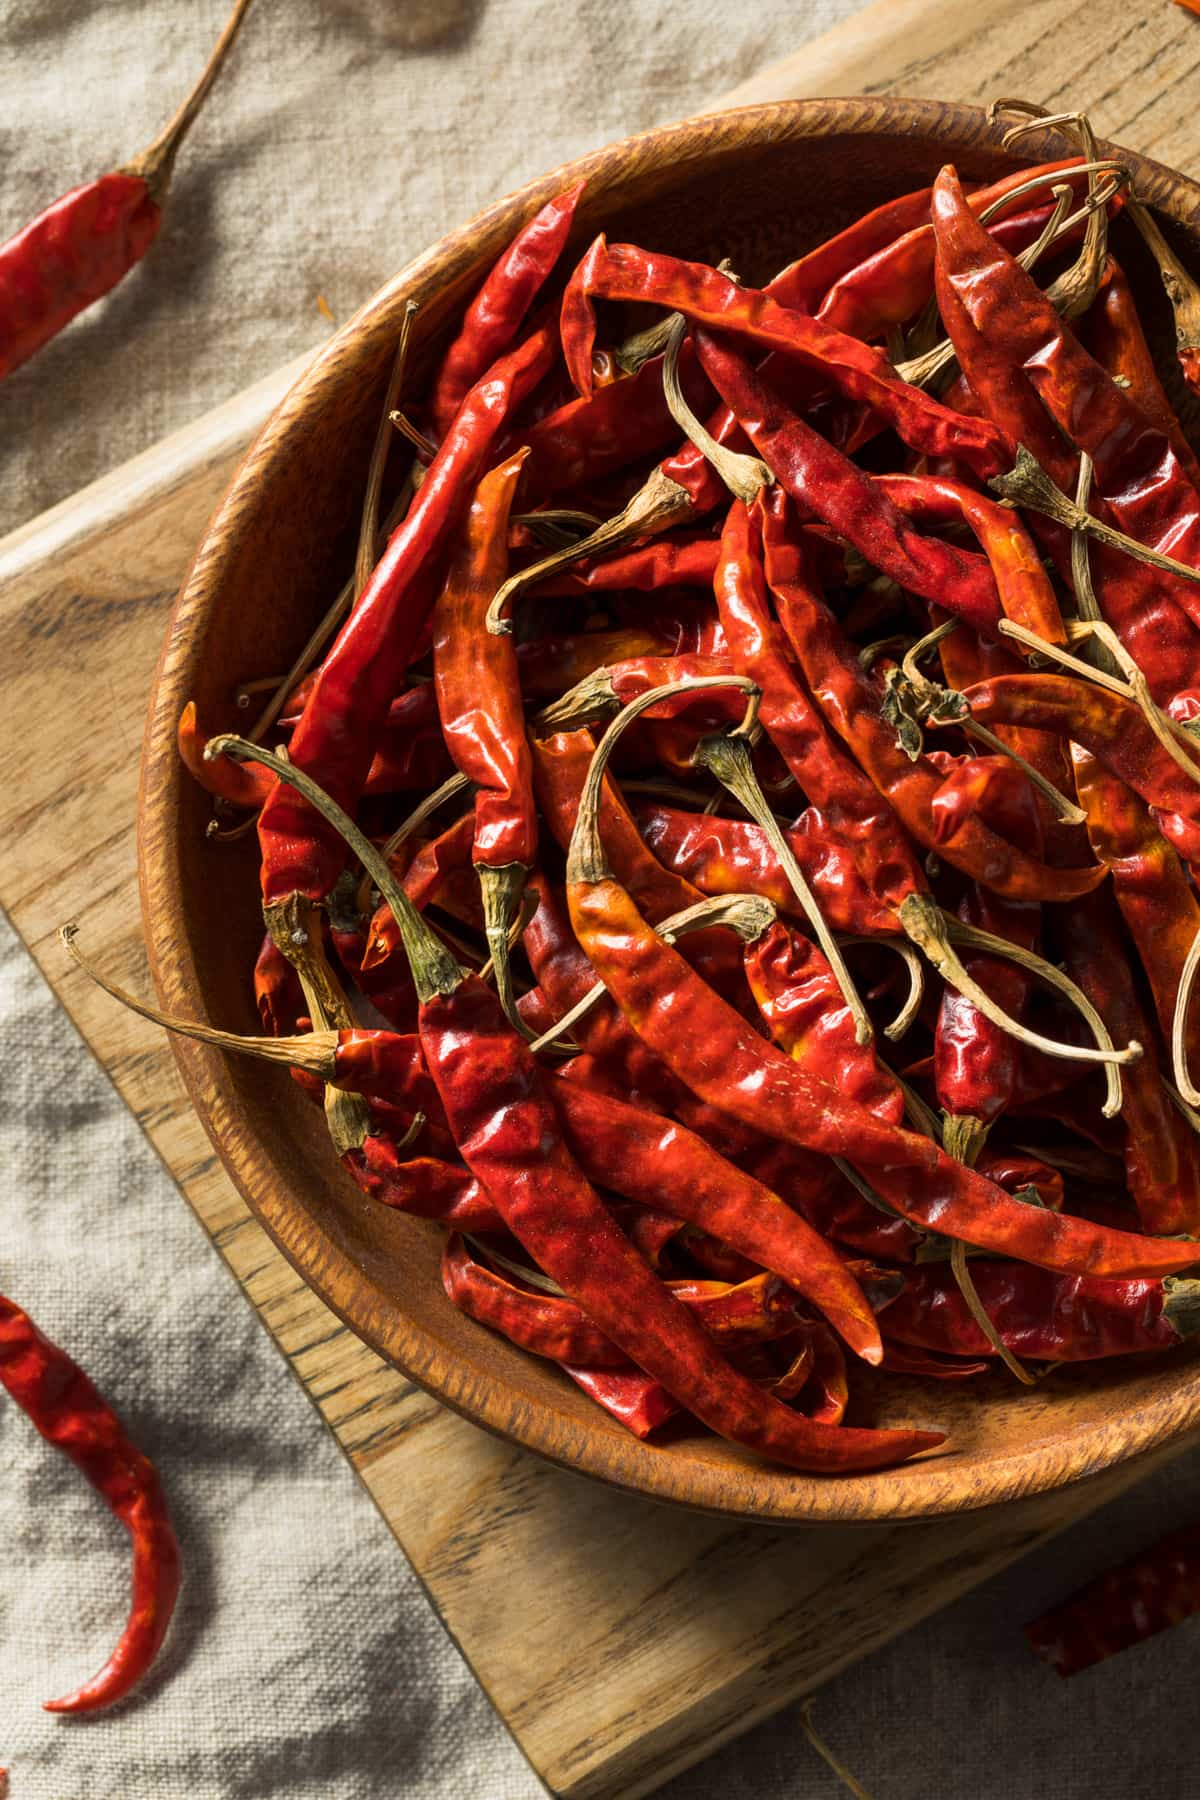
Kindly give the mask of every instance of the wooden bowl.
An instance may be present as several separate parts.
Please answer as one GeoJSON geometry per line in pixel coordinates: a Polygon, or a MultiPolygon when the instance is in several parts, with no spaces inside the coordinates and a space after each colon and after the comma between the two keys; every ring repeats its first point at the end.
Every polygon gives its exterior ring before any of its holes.
{"type": "MultiPolygon", "coordinates": [[[[141,884],[146,936],[161,1002],[170,1012],[245,1032],[257,1031],[249,974],[261,935],[254,840],[219,848],[204,840],[210,801],[183,772],[174,750],[175,724],[188,697],[214,725],[234,724],[229,698],[236,682],[285,667],[351,566],[367,458],[405,301],[420,300],[414,341],[426,360],[497,251],[549,196],[587,176],[574,242],[579,249],[598,231],[713,260],[723,254],[753,283],[883,199],[929,182],[948,159],[968,178],[992,178],[1014,165],[1073,153],[1057,133],[1031,136],[1015,160],[977,109],[870,97],[752,107],[670,126],[602,150],[536,181],[436,244],[380,290],[316,357],[250,449],[198,550],[168,631],[148,720],[140,803],[141,884]]],[[[438,1271],[441,1231],[368,1201],[335,1164],[320,1117],[282,1072],[174,1040],[191,1096],[221,1158],[262,1224],[299,1272],[357,1333],[425,1389],[475,1422],[560,1465],[649,1496],[750,1519],[848,1522],[917,1518],[989,1505],[1077,1481],[1176,1438],[1200,1417],[1200,1360],[1186,1352],[1092,1369],[1060,1369],[1031,1392],[999,1374],[972,1388],[894,1378],[870,1383],[862,1417],[942,1427],[951,1434],[947,1449],[895,1470],[825,1480],[768,1466],[709,1436],[691,1435],[662,1446],[635,1441],[556,1370],[463,1317],[444,1297],[438,1271]]],[[[1200,186],[1132,155],[1137,188],[1186,234],[1200,219],[1200,186]]],[[[1130,236],[1120,247],[1158,330],[1169,330],[1157,280],[1130,236]]]]}

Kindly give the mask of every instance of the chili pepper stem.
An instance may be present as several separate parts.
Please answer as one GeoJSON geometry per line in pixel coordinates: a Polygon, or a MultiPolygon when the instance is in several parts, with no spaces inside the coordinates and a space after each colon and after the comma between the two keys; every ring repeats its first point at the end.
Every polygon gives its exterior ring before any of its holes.
{"type": "Polygon", "coordinates": [[[1025,507],[1048,517],[1072,530],[1085,530],[1102,542],[1142,562],[1193,583],[1200,583],[1200,570],[1153,550],[1090,514],[1065,495],[1027,449],[1018,445],[1016,461],[1010,473],[989,478],[988,486],[1012,506],[1025,507]]]}
{"type": "MultiPolygon", "coordinates": [[[[1031,131],[1059,127],[1074,127],[1088,168],[1088,198],[1092,206],[1080,255],[1074,264],[1050,284],[1047,295],[1065,320],[1078,318],[1091,304],[1100,285],[1107,259],[1108,218],[1106,205],[1098,205],[1097,143],[1090,119],[1083,112],[1065,112],[1054,114],[1034,103],[1010,99],[998,105],[991,116],[1002,110],[1023,112],[1029,115],[1025,122],[1010,128],[1003,140],[1003,147],[1008,150],[1031,131]]],[[[1121,168],[1124,186],[1130,179],[1129,171],[1121,168]]]]}
{"type": "Polygon", "coordinates": [[[516,1031],[530,1043],[536,1038],[517,1009],[509,951],[509,932],[518,913],[522,894],[529,871],[522,863],[510,863],[497,868],[477,864],[476,871],[480,886],[485,933],[498,997],[506,1018],[516,1031]]]}
{"type": "Polygon", "coordinates": [[[855,1040],[860,1045],[871,1043],[874,1033],[867,1011],[840,950],[807,881],[759,786],[746,740],[735,735],[716,734],[701,739],[692,760],[716,778],[738,800],[766,836],[830,966],[855,1025],[855,1040]]]}
{"type": "Polygon", "coordinates": [[[919,955],[911,943],[891,937],[879,937],[866,934],[839,934],[836,941],[841,948],[848,946],[870,946],[887,950],[897,954],[905,964],[909,979],[909,991],[903,1006],[892,1022],[884,1027],[884,1036],[896,1043],[907,1034],[918,1015],[925,991],[924,968],[919,955]]]}
{"type": "Polygon", "coordinates": [[[236,0],[225,25],[196,84],[164,128],[153,141],[119,172],[144,180],[152,199],[161,206],[169,185],[175,160],[182,143],[220,72],[251,4],[251,0],[236,0]]]}
{"type": "Polygon", "coordinates": [[[748,695],[747,713],[739,730],[744,731],[752,728],[761,694],[757,685],[744,676],[731,675],[694,677],[652,689],[630,701],[608,727],[593,754],[581,796],[568,856],[567,881],[595,882],[605,879],[610,872],[599,831],[599,794],[608,761],[619,737],[633,720],[662,700],[686,692],[699,692],[718,688],[738,690],[748,695]]]}
{"type": "Polygon", "coordinates": [[[681,313],[676,316],[667,335],[663,367],[663,390],[668,410],[678,426],[707,460],[732,494],[751,505],[762,489],[774,482],[774,475],[760,458],[733,451],[719,444],[690,408],[679,381],[678,366],[680,350],[687,332],[687,322],[681,313]]]}
{"type": "Polygon", "coordinates": [[[898,915],[902,928],[944,978],[988,1019],[1019,1041],[1060,1059],[1103,1063],[1108,1087],[1104,1115],[1111,1118],[1120,1110],[1122,1095],[1117,1065],[1137,1060],[1143,1049],[1137,1042],[1116,1050],[1099,1014],[1078,987],[1050,963],[1013,943],[947,917],[927,895],[911,894],[902,903],[898,915]],[[1037,974],[1068,997],[1085,1018],[1099,1048],[1092,1050],[1051,1040],[1012,1019],[970,975],[955,952],[951,940],[1015,962],[1037,974]]]}
{"type": "Polygon", "coordinates": [[[338,1031],[324,1031],[289,1037],[272,1038],[241,1035],[173,1017],[139,999],[101,974],[82,953],[77,943],[78,925],[73,922],[59,927],[60,940],[74,961],[97,986],[129,1010],[174,1034],[189,1037],[218,1049],[243,1054],[310,1073],[327,1082],[333,1078],[339,1037],[338,1031]]]}
{"type": "Polygon", "coordinates": [[[451,995],[465,979],[465,972],[414,906],[376,848],[343,809],[303,771],[286,759],[232,733],[212,738],[203,752],[209,761],[226,754],[236,761],[260,763],[297,791],[335,828],[366,870],[397,921],[409,960],[418,998],[423,1004],[438,994],[451,995]]]}
{"type": "Polygon", "coordinates": [[[385,469],[391,443],[390,416],[397,405],[406,370],[412,323],[418,309],[417,301],[409,300],[406,304],[400,327],[399,339],[390,372],[372,450],[363,505],[355,564],[354,589],[356,599],[368,585],[374,565],[379,525],[379,506],[385,469]]]}
{"type": "Polygon", "coordinates": [[[942,1135],[944,1147],[948,1154],[970,1167],[974,1165],[986,1142],[989,1130],[988,1124],[971,1114],[943,1113],[942,1135]]]}
{"type": "MultiPolygon", "coordinates": [[[[390,861],[404,842],[450,800],[471,787],[469,778],[457,771],[425,798],[396,828],[383,843],[380,853],[386,863],[390,861]]],[[[360,912],[366,911],[372,885],[371,877],[365,870],[357,889],[357,904],[360,912]]]]}
{"type": "Polygon", "coordinates": [[[1182,1098],[1189,1106],[1200,1107],[1200,1093],[1191,1078],[1188,1067],[1187,1022],[1193,988],[1200,961],[1200,930],[1193,939],[1180,974],[1178,994],[1172,1023],[1171,1046],[1173,1071],[1177,1087],[1182,1098]]]}
{"type": "MultiPolygon", "coordinates": [[[[264,923],[277,949],[295,968],[313,1024],[318,1031],[353,1029],[355,1021],[324,950],[323,916],[317,904],[302,894],[294,893],[263,908],[264,923]]],[[[363,1097],[326,1086],[324,1108],[329,1131],[338,1157],[361,1147],[370,1133],[370,1111],[363,1097]]]]}
{"type": "Polygon", "coordinates": [[[1200,347],[1200,287],[1176,255],[1149,210],[1141,201],[1131,197],[1126,208],[1157,264],[1160,276],[1174,313],[1177,347],[1181,349],[1200,347]]]}
{"type": "Polygon", "coordinates": [[[1169,1277],[1164,1280],[1164,1296],[1163,1315],[1182,1338],[1189,1338],[1200,1332],[1200,1281],[1186,1278],[1169,1277]]]}
{"type": "Polygon", "coordinates": [[[519,593],[581,560],[615,548],[641,535],[655,534],[685,521],[691,514],[692,504],[688,491],[657,468],[622,510],[594,530],[590,535],[509,576],[495,594],[487,615],[487,629],[495,635],[512,634],[513,626],[508,611],[519,593]]]}
{"type": "Polygon", "coordinates": [[[799,1715],[802,1729],[811,1746],[856,1800],[873,1800],[869,1793],[835,1754],[817,1731],[812,1722],[813,1699],[810,1697],[801,1703],[799,1715]]]}
{"type": "Polygon", "coordinates": [[[1026,1370],[1020,1361],[1005,1345],[981,1300],[969,1271],[967,1261],[967,1246],[959,1239],[951,1243],[950,1264],[952,1273],[970,1313],[1000,1359],[1020,1383],[1026,1386],[1036,1386],[1036,1377],[1026,1370]]]}

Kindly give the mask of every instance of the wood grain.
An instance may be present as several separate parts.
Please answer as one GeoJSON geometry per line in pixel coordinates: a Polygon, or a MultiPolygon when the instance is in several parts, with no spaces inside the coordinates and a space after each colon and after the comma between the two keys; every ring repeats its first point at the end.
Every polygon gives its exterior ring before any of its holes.
{"type": "MultiPolygon", "coordinates": [[[[455,1638],[542,1778],[561,1795],[636,1796],[656,1785],[1119,1491],[1143,1471],[1133,1464],[1071,1491],[1069,1511],[1056,1499],[926,1527],[788,1533],[681,1514],[567,1476],[471,1428],[400,1377],[347,1331],[287,1267],[217,1165],[158,1034],[113,1008],[63,965],[52,930],[67,915],[81,918],[94,953],[133,987],[147,981],[137,922],[132,822],[141,719],[167,610],[204,523],[242,450],[299,369],[278,373],[0,544],[0,656],[7,728],[0,738],[0,814],[7,853],[0,867],[0,899],[375,1497],[455,1638]],[[537,1570],[514,1604],[513,1569],[537,1570]],[[570,1678],[546,1682],[546,1670],[565,1665],[570,1678]]],[[[738,102],[819,92],[892,91],[975,100],[1021,90],[1051,104],[1087,102],[1103,130],[1186,168],[1197,159],[1194,87],[1200,25],[1165,2],[1137,17],[1111,0],[1080,7],[1044,0],[1003,10],[971,0],[885,0],[736,94],[738,102]]]]}

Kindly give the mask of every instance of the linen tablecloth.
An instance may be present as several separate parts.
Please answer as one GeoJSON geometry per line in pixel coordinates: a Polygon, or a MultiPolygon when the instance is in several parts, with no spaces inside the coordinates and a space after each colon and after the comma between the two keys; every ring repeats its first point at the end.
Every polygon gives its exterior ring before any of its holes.
{"type": "MultiPolygon", "coordinates": [[[[108,1083],[5,926],[0,961],[5,1096],[0,1114],[0,1282],[94,1374],[163,1471],[186,1555],[187,1585],[161,1667],[136,1702],[87,1723],[50,1718],[37,1705],[93,1671],[117,1637],[127,1598],[127,1542],[87,1487],[6,1402],[0,1403],[0,1756],[17,1800],[533,1800],[541,1789],[447,1639],[382,1521],[108,1083]]],[[[852,10],[854,0],[748,9],[707,0],[258,0],[230,66],[181,158],[161,241],[133,278],[0,389],[0,531],[23,521],[323,336],[318,294],[341,319],[414,252],[495,196],[562,159],[639,128],[688,113],[852,10]]],[[[878,1800],[1119,1800],[1152,1790],[1163,1800],[1196,1792],[1178,1726],[1193,1716],[1194,1625],[1064,1686],[1027,1656],[1019,1624],[1085,1575],[1192,1512],[1195,1456],[840,1678],[819,1701],[820,1727],[878,1800]]],[[[1,0],[0,232],[15,229],[58,192],[130,156],[168,116],[219,31],[225,0],[1,0]]],[[[817,1800],[839,1789],[808,1748],[791,1709],[666,1788],[673,1800],[817,1800]]]]}

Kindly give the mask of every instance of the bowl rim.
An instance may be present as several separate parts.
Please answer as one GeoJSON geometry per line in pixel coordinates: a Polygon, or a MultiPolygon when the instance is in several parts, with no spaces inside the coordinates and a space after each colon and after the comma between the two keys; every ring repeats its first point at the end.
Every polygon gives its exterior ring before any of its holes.
{"type": "MultiPolygon", "coordinates": [[[[1081,1424],[1063,1440],[1036,1441],[986,1459],[972,1478],[970,1456],[932,1454],[897,1470],[845,1477],[805,1474],[747,1460],[732,1470],[633,1439],[616,1463],[603,1456],[593,1435],[548,1406],[526,1405],[515,1422],[503,1380],[480,1381],[426,1331],[393,1306],[387,1321],[348,1316],[337,1301],[335,1274],[350,1278],[354,1261],[333,1242],[315,1271],[291,1237],[288,1216],[270,1203],[269,1184],[252,1151],[230,1127],[234,1114],[222,1055],[175,1036],[171,1045],[192,1102],[223,1165],[255,1217],[298,1274],[357,1336],[431,1395],[477,1425],[570,1471],[649,1498],[752,1522],[879,1524],[949,1515],[1052,1491],[1161,1449],[1200,1424],[1200,1363],[1175,1365],[1178,1377],[1168,1391],[1109,1420],[1081,1424]]],[[[145,727],[138,797],[138,873],[144,932],[154,986],[166,1011],[205,1017],[190,941],[166,936],[155,897],[176,882],[171,793],[179,781],[174,730],[200,625],[220,586],[221,569],[253,529],[258,471],[285,449],[289,432],[325,388],[337,385],[339,353],[349,341],[390,334],[397,306],[409,293],[436,282],[464,258],[494,256],[517,227],[553,195],[579,180],[662,157],[699,160],[746,145],[838,134],[945,138],[948,156],[963,148],[999,149],[1004,126],[990,124],[981,108],[887,95],[779,101],[703,114],[632,136],[567,162],[496,201],[411,260],[363,304],[307,365],[251,443],[205,528],[171,614],[152,688],[145,727]]],[[[1200,216],[1200,184],[1122,147],[1143,196],[1181,224],[1200,216]],[[1189,209],[1177,197],[1181,184],[1196,194],[1189,209]]],[[[1031,132],[1018,160],[1040,161],[1072,150],[1055,130],[1031,132]]]]}

